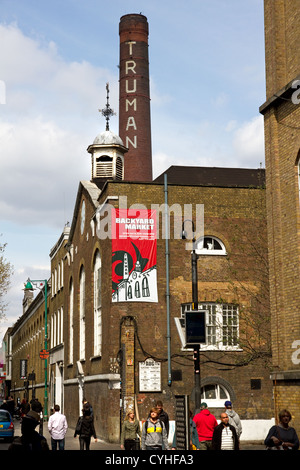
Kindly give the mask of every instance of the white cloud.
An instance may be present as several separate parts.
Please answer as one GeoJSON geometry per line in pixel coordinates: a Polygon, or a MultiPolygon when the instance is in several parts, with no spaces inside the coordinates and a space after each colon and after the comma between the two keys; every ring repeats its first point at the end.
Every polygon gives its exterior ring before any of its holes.
{"type": "Polygon", "coordinates": [[[98,112],[106,103],[106,82],[110,80],[111,102],[113,108],[118,102],[118,82],[116,76],[104,68],[95,67],[87,62],[68,62],[59,56],[55,43],[44,44],[25,36],[16,24],[0,25],[0,41],[3,46],[0,51],[1,74],[0,78],[6,86],[6,104],[1,106],[0,125],[0,159],[2,179],[0,189],[0,215],[2,219],[13,220],[17,218],[20,223],[34,223],[61,224],[61,212],[70,209],[75,200],[79,179],[90,179],[90,155],[85,151],[97,134],[105,128],[105,122],[98,112]],[[47,210],[47,220],[42,216],[47,210]]]}
{"type": "Polygon", "coordinates": [[[110,82],[112,106],[116,106],[118,102],[118,80],[117,73],[113,73],[104,67],[96,67],[87,62],[67,62],[59,55],[56,45],[52,42],[46,45],[24,35],[15,23],[7,26],[0,25],[0,39],[2,46],[0,50],[1,75],[0,79],[4,81],[6,85],[7,104],[6,113],[15,113],[20,116],[42,112],[47,116],[55,115],[57,119],[75,112],[79,116],[93,116],[96,121],[97,109],[105,104],[105,85],[106,81],[110,82]]]}
{"type": "Polygon", "coordinates": [[[64,204],[63,195],[72,192],[74,199],[80,173],[83,179],[89,178],[89,166],[90,158],[86,151],[81,138],[77,133],[64,130],[54,122],[44,120],[39,117],[26,119],[16,122],[8,122],[0,121],[1,160],[1,173],[6,176],[2,180],[0,188],[0,210],[1,218],[7,220],[16,220],[20,223],[43,223],[43,219],[49,225],[56,224],[64,204]],[[47,220],[43,218],[47,210],[47,220]]]}
{"type": "MultiPolygon", "coordinates": [[[[22,268],[16,269],[12,277],[12,283],[7,295],[6,294],[5,301],[7,304],[7,310],[5,313],[5,318],[0,320],[0,338],[2,337],[6,330],[14,324],[22,314],[22,303],[24,294],[23,289],[27,279],[29,276],[32,280],[35,279],[44,279],[49,278],[50,268],[50,264],[48,267],[44,266],[25,266],[22,268]]],[[[34,296],[37,296],[38,290],[34,291],[34,296]]]]}
{"type": "Polygon", "coordinates": [[[257,168],[261,162],[264,162],[264,131],[263,116],[255,116],[251,121],[247,122],[242,125],[235,131],[233,139],[233,147],[235,151],[235,155],[244,161],[248,163],[251,167],[255,167],[255,161],[257,168]]]}

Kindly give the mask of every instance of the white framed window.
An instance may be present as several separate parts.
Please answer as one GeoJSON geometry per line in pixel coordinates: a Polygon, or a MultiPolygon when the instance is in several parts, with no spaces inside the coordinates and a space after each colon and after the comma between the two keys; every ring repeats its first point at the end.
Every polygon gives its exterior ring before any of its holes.
{"type": "Polygon", "coordinates": [[[94,269],[94,356],[101,355],[102,351],[102,311],[101,307],[102,303],[101,280],[101,259],[100,254],[98,251],[95,258],[94,269]]]}
{"type": "Polygon", "coordinates": [[[59,343],[63,343],[63,320],[64,314],[63,307],[61,307],[60,312],[60,339],[59,343]]]}
{"type": "Polygon", "coordinates": [[[58,264],[57,273],[57,290],[59,291],[61,287],[61,270],[60,263],[58,264]]]}
{"type": "Polygon", "coordinates": [[[74,292],[73,279],[70,280],[69,295],[69,352],[69,363],[73,363],[73,342],[74,312],[74,292]]]}
{"type": "Polygon", "coordinates": [[[202,387],[201,388],[201,401],[203,401],[207,403],[208,407],[224,407],[224,402],[227,400],[231,400],[229,392],[223,385],[219,384],[209,384],[202,387]]]}
{"type": "MultiPolygon", "coordinates": [[[[239,312],[238,305],[234,304],[212,303],[199,303],[198,309],[206,311],[205,319],[206,325],[206,343],[201,344],[200,347],[203,350],[240,350],[238,341],[239,333],[239,312]]],[[[185,313],[192,310],[192,303],[190,303],[181,305],[181,316],[175,319],[175,321],[183,349],[186,349],[185,344],[185,313]]]]}
{"type": "Polygon", "coordinates": [[[65,286],[64,285],[64,266],[63,262],[64,263],[62,259],[61,261],[61,287],[65,286]]]}
{"type": "Polygon", "coordinates": [[[85,360],[85,271],[83,266],[82,266],[80,271],[79,290],[79,359],[81,360],[85,360]]]}
{"type": "Polygon", "coordinates": [[[195,250],[198,255],[226,255],[227,253],[225,246],[221,240],[215,237],[211,236],[205,236],[198,239],[195,244],[195,250]]]}
{"type": "Polygon", "coordinates": [[[53,298],[55,293],[54,291],[55,287],[54,284],[54,272],[52,272],[51,277],[51,295],[53,298]]]}

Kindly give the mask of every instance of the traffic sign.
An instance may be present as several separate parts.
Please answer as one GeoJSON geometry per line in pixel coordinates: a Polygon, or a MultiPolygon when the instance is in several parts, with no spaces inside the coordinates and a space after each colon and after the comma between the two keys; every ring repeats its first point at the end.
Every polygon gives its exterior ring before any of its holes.
{"type": "Polygon", "coordinates": [[[42,350],[41,350],[39,355],[41,359],[48,359],[49,355],[49,351],[48,351],[44,349],[42,350]]]}

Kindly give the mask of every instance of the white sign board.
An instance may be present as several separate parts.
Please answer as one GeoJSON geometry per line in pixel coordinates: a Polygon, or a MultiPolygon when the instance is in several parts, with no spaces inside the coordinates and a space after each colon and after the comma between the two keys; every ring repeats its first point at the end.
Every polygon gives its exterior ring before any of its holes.
{"type": "Polygon", "coordinates": [[[152,359],[148,359],[145,361],[139,363],[139,392],[161,392],[161,363],[157,362],[152,359]]]}

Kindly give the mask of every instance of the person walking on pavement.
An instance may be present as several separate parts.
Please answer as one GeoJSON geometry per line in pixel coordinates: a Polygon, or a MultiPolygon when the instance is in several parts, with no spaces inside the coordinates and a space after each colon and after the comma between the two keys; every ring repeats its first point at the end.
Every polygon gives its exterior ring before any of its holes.
{"type": "Polygon", "coordinates": [[[20,405],[20,410],[21,418],[23,418],[30,410],[30,405],[27,400],[28,399],[23,398],[23,399],[20,405]]]}
{"type": "Polygon", "coordinates": [[[163,405],[162,401],[157,401],[155,407],[158,409],[159,413],[159,418],[164,424],[166,429],[167,435],[168,437],[169,433],[169,417],[166,411],[164,410],[163,409],[163,405]]]}
{"type": "Polygon", "coordinates": [[[89,450],[90,448],[91,437],[94,437],[95,442],[97,442],[97,438],[94,426],[93,418],[91,415],[90,405],[86,403],[83,408],[83,415],[79,417],[74,434],[74,439],[78,434],[79,436],[80,450],[89,450]]]}
{"type": "Polygon", "coordinates": [[[195,415],[193,419],[196,425],[199,439],[199,450],[211,450],[211,445],[213,433],[215,428],[218,424],[216,419],[214,415],[210,413],[210,412],[207,408],[207,404],[203,402],[200,406],[200,412],[195,415]]]}
{"type": "Polygon", "coordinates": [[[122,426],[121,435],[121,450],[139,450],[139,442],[136,440],[141,437],[141,432],[139,422],[135,417],[134,411],[131,408],[127,413],[124,421],[122,426]],[[138,449],[137,447],[138,444],[138,449]]]}
{"type": "Polygon", "coordinates": [[[93,410],[92,405],[88,402],[86,398],[83,398],[83,408],[86,404],[87,405],[90,407],[90,415],[93,419],[93,410]]]}
{"type": "Polygon", "coordinates": [[[59,405],[54,405],[54,414],[51,415],[48,422],[48,428],[51,438],[51,445],[52,451],[56,451],[58,446],[58,450],[64,450],[65,446],[65,437],[68,427],[67,420],[64,414],[61,413],[59,405]]]}
{"type": "Polygon", "coordinates": [[[279,412],[279,424],[271,427],[265,440],[264,443],[267,446],[268,450],[298,450],[299,446],[299,439],[296,431],[293,427],[289,426],[289,422],[290,422],[292,418],[291,413],[286,409],[284,409],[279,412]]]}
{"type": "Polygon", "coordinates": [[[225,401],[224,407],[225,405],[225,413],[228,415],[229,419],[229,424],[230,424],[235,427],[238,438],[239,440],[242,433],[242,427],[239,415],[232,409],[232,405],[231,401],[225,401]]]}
{"type": "Polygon", "coordinates": [[[152,408],[150,411],[150,415],[144,424],[142,430],[142,450],[149,450],[160,451],[164,447],[165,450],[169,450],[169,446],[168,441],[166,430],[164,423],[159,418],[159,410],[156,408],[152,408]]]}
{"type": "Polygon", "coordinates": [[[12,443],[7,450],[14,452],[27,451],[49,451],[49,447],[46,438],[35,430],[40,420],[40,415],[36,412],[31,410],[22,418],[21,427],[21,437],[15,437],[12,443]]]}
{"type": "Polygon", "coordinates": [[[211,450],[239,450],[239,442],[236,430],[234,426],[229,423],[229,418],[228,414],[224,412],[220,416],[221,421],[219,425],[214,429],[212,440],[212,445],[211,450]]]}

